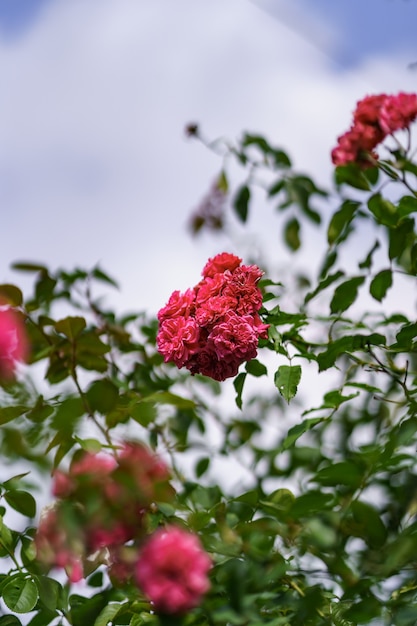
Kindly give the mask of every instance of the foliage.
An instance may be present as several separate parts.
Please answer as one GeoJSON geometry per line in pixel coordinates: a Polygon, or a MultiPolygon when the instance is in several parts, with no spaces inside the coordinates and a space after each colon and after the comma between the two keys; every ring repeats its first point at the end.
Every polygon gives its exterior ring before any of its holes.
{"type": "MultiPolygon", "coordinates": [[[[332,196],[315,184],[310,177],[294,171],[289,156],[259,135],[247,134],[236,144],[211,144],[226,157],[215,189],[224,195],[215,231],[238,222],[250,228],[256,193],[267,183],[265,202],[274,206],[288,249],[294,254],[303,249],[303,231],[314,225],[317,250],[321,235],[322,212],[327,211],[324,253],[316,277],[308,265],[303,280],[293,275],[284,286],[267,269],[259,285],[263,292],[262,321],[270,325],[267,338],[260,338],[258,358],[246,363],[232,382],[218,382],[166,363],[156,349],[157,321],[144,313],[118,314],[95,295],[99,285],[115,286],[115,281],[101,269],[52,272],[44,266],[16,263],[14,269],[34,274],[34,292],[26,299],[16,285],[0,285],[1,299],[21,311],[31,347],[30,365],[18,368],[15,380],[4,380],[1,388],[0,437],[3,471],[0,536],[2,626],[62,624],[103,626],[156,624],[277,626],[379,624],[413,626],[417,621],[417,545],[415,448],[417,439],[416,360],[417,325],[408,303],[389,312],[384,307],[392,292],[405,283],[405,297],[413,297],[417,265],[417,241],[413,214],[417,212],[416,169],[409,147],[388,149],[388,157],[363,170],[356,162],[337,167],[332,196]],[[72,585],[62,571],[50,570],[37,556],[33,539],[39,519],[39,502],[50,502],[51,474],[66,470],[81,452],[111,454],[126,437],[142,441],[164,458],[172,473],[173,499],[154,502],[146,511],[146,534],[171,524],[196,534],[212,559],[211,586],[200,605],[184,615],[158,614],[131,578],[121,585],[109,576],[103,561],[91,561],[85,582],[72,585]],[[233,159],[245,172],[232,192],[227,168],[233,159]],[[236,408],[222,393],[234,392],[236,408]],[[361,248],[355,259],[358,236],[361,248]]],[[[199,233],[211,224],[204,199],[204,214],[191,222],[199,233]]]]}

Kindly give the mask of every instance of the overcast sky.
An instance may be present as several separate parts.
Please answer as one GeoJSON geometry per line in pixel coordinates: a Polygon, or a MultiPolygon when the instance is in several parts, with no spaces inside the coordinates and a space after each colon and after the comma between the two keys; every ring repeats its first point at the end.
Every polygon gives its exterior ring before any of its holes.
{"type": "MultiPolygon", "coordinates": [[[[19,280],[9,267],[12,261],[25,259],[48,263],[52,268],[82,266],[87,268],[99,263],[120,281],[123,291],[114,297],[118,306],[156,311],[167,299],[173,289],[194,285],[207,258],[231,245],[208,236],[193,240],[186,233],[186,220],[220,169],[221,161],[197,143],[186,139],[182,130],[189,121],[199,122],[208,137],[238,136],[243,129],[264,134],[290,152],[296,166],[329,182],[331,170],[329,154],[337,136],[347,129],[355,102],[369,92],[416,91],[417,74],[407,67],[417,60],[416,32],[417,0],[128,0],[0,0],[0,200],[3,219],[0,258],[0,281],[19,280]]],[[[275,251],[285,258],[277,228],[275,251]]]]}

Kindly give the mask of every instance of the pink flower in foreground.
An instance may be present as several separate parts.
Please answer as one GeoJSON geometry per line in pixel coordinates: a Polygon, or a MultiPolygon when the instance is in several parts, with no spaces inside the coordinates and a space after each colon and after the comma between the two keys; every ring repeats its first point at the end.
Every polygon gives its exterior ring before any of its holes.
{"type": "Polygon", "coordinates": [[[173,317],[180,316],[188,317],[192,308],[195,298],[195,294],[193,290],[189,289],[185,293],[181,293],[178,291],[174,291],[170,297],[167,305],[158,311],[158,320],[161,322],[166,319],[173,317]]]}
{"type": "Polygon", "coordinates": [[[25,361],[28,354],[28,343],[23,323],[17,313],[9,307],[0,309],[0,380],[9,380],[13,378],[15,371],[17,361],[25,361]]]}
{"type": "Polygon", "coordinates": [[[211,561],[208,555],[203,549],[197,536],[176,527],[169,527],[157,531],[152,535],[143,548],[136,565],[136,580],[143,591],[153,604],[157,612],[168,614],[182,614],[197,606],[210,586],[207,574],[211,566],[211,561]]]}

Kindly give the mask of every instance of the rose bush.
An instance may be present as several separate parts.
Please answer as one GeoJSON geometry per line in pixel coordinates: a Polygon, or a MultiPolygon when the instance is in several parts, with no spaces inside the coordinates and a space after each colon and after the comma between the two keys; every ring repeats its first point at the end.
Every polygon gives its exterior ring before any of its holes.
{"type": "MultiPolygon", "coordinates": [[[[251,225],[253,203],[266,188],[265,204],[272,203],[289,252],[296,255],[306,236],[324,253],[316,269],[311,254],[302,270],[300,260],[280,270],[261,256],[263,271],[246,256],[224,251],[209,259],[195,288],[173,293],[155,319],[144,313],[118,314],[105,304],[100,291],[116,282],[100,268],[51,271],[40,264],[16,263],[14,269],[34,275],[34,293],[25,296],[16,285],[0,284],[0,360],[3,366],[0,389],[0,445],[3,467],[0,492],[0,626],[86,626],[225,626],[292,626],[415,625],[417,621],[417,531],[415,498],[417,438],[415,284],[417,273],[417,165],[413,159],[411,126],[416,116],[416,95],[369,95],[357,105],[351,130],[334,151],[334,188],[331,195],[294,168],[287,153],[260,135],[246,134],[237,142],[214,143],[240,170],[243,179],[232,187],[224,165],[213,188],[221,191],[214,222],[207,208],[193,219],[195,233],[251,225]],[[376,145],[384,141],[385,157],[372,155],[376,145]]],[[[189,136],[200,138],[198,126],[189,136]]]]}

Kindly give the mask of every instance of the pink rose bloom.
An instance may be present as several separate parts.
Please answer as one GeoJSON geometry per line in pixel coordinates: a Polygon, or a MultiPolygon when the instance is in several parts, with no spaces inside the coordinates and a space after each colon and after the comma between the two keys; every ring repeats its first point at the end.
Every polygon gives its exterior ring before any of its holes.
{"type": "Polygon", "coordinates": [[[167,319],[161,323],[157,336],[157,343],[159,352],[164,356],[164,361],[168,362],[172,361],[180,368],[185,364],[192,354],[194,354],[198,347],[199,335],[199,328],[194,318],[174,317],[176,318],[167,319]]]}
{"type": "Polygon", "coordinates": [[[42,512],[38,528],[34,540],[36,551],[37,559],[49,567],[57,567],[64,568],[71,582],[78,582],[84,577],[83,566],[83,546],[82,537],[78,540],[74,541],[70,544],[68,537],[59,518],[57,509],[54,507],[47,507],[42,512]]]}
{"type": "Polygon", "coordinates": [[[372,124],[378,124],[379,122],[380,111],[388,95],[384,94],[365,96],[362,100],[358,101],[354,114],[354,123],[359,122],[367,125],[372,124]]]}
{"type": "Polygon", "coordinates": [[[228,270],[232,272],[234,270],[239,266],[242,260],[238,257],[230,253],[225,252],[217,255],[209,260],[204,267],[202,273],[203,277],[213,277],[218,273],[222,273],[228,270]]]}
{"type": "Polygon", "coordinates": [[[28,343],[23,323],[20,316],[12,309],[9,307],[0,309],[0,380],[11,380],[14,376],[17,361],[25,361],[28,355],[28,343]]]}
{"type": "Polygon", "coordinates": [[[196,310],[195,316],[196,320],[200,326],[208,326],[213,324],[227,313],[228,311],[236,309],[238,302],[236,297],[228,296],[215,296],[210,298],[201,304],[196,310]]]}
{"type": "Polygon", "coordinates": [[[366,157],[367,152],[372,154],[373,158],[377,159],[379,157],[373,151],[376,146],[384,139],[385,133],[381,130],[379,126],[369,125],[358,122],[348,131],[343,135],[338,138],[338,146],[332,150],[332,160],[335,165],[345,165],[351,162],[355,162],[364,169],[373,165],[366,157]]]}
{"type": "Polygon", "coordinates": [[[225,316],[222,322],[217,324],[213,329],[209,336],[209,340],[213,343],[215,351],[219,359],[226,359],[242,362],[256,357],[258,344],[258,334],[251,316],[240,316],[230,310],[225,316]]]}
{"type": "Polygon", "coordinates": [[[417,95],[400,92],[398,95],[387,97],[380,111],[380,125],[387,134],[389,134],[398,130],[408,128],[411,123],[417,118],[417,95]]]}
{"type": "Polygon", "coordinates": [[[159,321],[161,322],[166,319],[179,316],[188,317],[191,313],[195,298],[195,294],[193,290],[189,289],[182,293],[179,291],[174,291],[169,298],[167,305],[159,310],[157,316],[159,321]]]}
{"type": "Polygon", "coordinates": [[[227,359],[219,359],[219,358],[213,346],[209,344],[192,357],[187,364],[187,367],[192,375],[201,374],[220,382],[234,376],[238,373],[238,369],[241,364],[241,360],[230,357],[227,359]]]}
{"type": "Polygon", "coordinates": [[[115,480],[119,483],[121,489],[124,494],[125,504],[128,508],[130,503],[135,502],[143,508],[149,506],[152,502],[159,501],[166,501],[171,499],[173,494],[173,490],[169,482],[170,478],[170,471],[164,461],[143,444],[136,442],[126,442],[118,460],[119,466],[114,475],[115,480]]]}
{"type": "Polygon", "coordinates": [[[219,273],[211,277],[207,277],[202,280],[195,288],[196,294],[196,300],[197,306],[210,298],[221,295],[222,292],[226,284],[231,280],[230,274],[219,273]]]}
{"type": "Polygon", "coordinates": [[[210,586],[207,574],[211,566],[211,561],[208,555],[203,549],[197,536],[173,526],[158,530],[149,539],[142,550],[136,565],[136,580],[143,591],[153,604],[157,612],[176,615],[183,614],[200,604],[203,595],[208,591],[210,586]]]}

